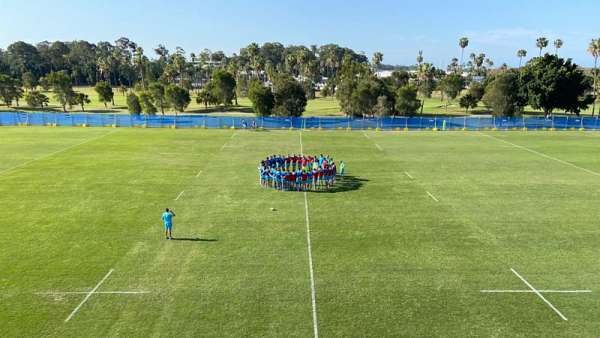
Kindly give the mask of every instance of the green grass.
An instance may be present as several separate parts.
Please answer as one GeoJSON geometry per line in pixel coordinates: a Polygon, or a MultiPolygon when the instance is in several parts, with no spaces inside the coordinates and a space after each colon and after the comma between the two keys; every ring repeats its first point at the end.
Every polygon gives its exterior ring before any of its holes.
{"type": "MultiPolygon", "coordinates": [[[[265,131],[2,127],[0,149],[0,203],[4,211],[0,221],[0,321],[3,336],[312,336],[313,330],[304,194],[263,189],[257,183],[257,161],[272,153],[300,153],[299,131],[265,131]],[[63,322],[85,295],[36,295],[48,291],[90,291],[112,267],[114,272],[97,291],[151,291],[142,295],[94,294],[68,323],[63,322]],[[168,206],[176,210],[174,236],[207,241],[165,241],[159,220],[162,209],[168,206]]],[[[600,331],[598,287],[600,246],[598,186],[600,134],[573,132],[490,132],[486,134],[475,132],[302,132],[304,153],[324,153],[346,162],[349,177],[340,183],[337,193],[307,193],[319,330],[321,336],[595,336],[600,331]],[[481,289],[528,289],[509,269],[514,268],[538,289],[592,289],[593,294],[545,294],[548,299],[570,319],[564,322],[534,294],[481,294],[481,289]]]]}

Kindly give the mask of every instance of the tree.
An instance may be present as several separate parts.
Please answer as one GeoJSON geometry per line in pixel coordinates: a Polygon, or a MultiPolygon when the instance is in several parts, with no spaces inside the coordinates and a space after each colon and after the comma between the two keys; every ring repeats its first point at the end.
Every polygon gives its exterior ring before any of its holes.
{"type": "Polygon", "coordinates": [[[592,39],[588,47],[587,51],[591,54],[594,59],[593,78],[593,89],[594,99],[592,109],[592,117],[595,113],[595,106],[597,95],[597,89],[598,69],[597,67],[598,63],[598,59],[600,56],[600,39],[592,39]]]}
{"type": "Polygon", "coordinates": [[[23,73],[22,78],[23,87],[29,90],[34,90],[36,86],[37,88],[38,82],[38,81],[34,74],[31,72],[27,72],[23,73]]]}
{"type": "Polygon", "coordinates": [[[468,92],[471,96],[477,100],[477,102],[481,101],[485,93],[485,87],[482,83],[473,82],[469,87],[468,92]]]}
{"type": "Polygon", "coordinates": [[[395,107],[397,112],[401,114],[410,116],[415,115],[421,106],[421,101],[417,97],[417,88],[411,85],[407,85],[398,89],[396,96],[396,102],[395,107]]]}
{"type": "Polygon", "coordinates": [[[466,113],[468,113],[469,109],[471,109],[476,108],[479,100],[475,97],[469,93],[467,93],[467,94],[461,97],[459,101],[459,103],[460,107],[465,108],[466,113]]]}
{"type": "Polygon", "coordinates": [[[150,94],[146,92],[142,92],[139,96],[139,100],[142,110],[143,113],[147,115],[155,115],[158,109],[154,106],[153,102],[153,98],[150,94]]]}
{"type": "Polygon", "coordinates": [[[451,74],[442,79],[441,84],[442,88],[448,99],[448,101],[453,100],[459,95],[465,84],[464,78],[458,74],[451,74]]]}
{"type": "Polygon", "coordinates": [[[469,43],[469,39],[467,37],[463,37],[459,39],[459,45],[461,49],[461,57],[460,62],[461,68],[463,65],[464,55],[464,51],[466,47],[467,47],[469,43]]]}
{"type": "Polygon", "coordinates": [[[372,60],[374,71],[378,71],[379,67],[380,67],[383,60],[383,54],[380,52],[374,52],[372,60]]]}
{"type": "Polygon", "coordinates": [[[253,110],[257,115],[262,116],[268,116],[272,114],[275,103],[275,98],[272,92],[271,88],[263,86],[260,81],[254,80],[250,84],[248,92],[248,97],[252,103],[253,110]]]}
{"type": "Polygon", "coordinates": [[[107,103],[110,102],[114,102],[114,93],[112,88],[108,82],[104,81],[98,81],[95,87],[95,91],[96,91],[99,97],[99,101],[103,103],[104,103],[106,109],[107,107],[107,103]]]}
{"type": "Polygon", "coordinates": [[[49,98],[45,95],[41,93],[38,91],[29,91],[25,96],[25,100],[28,106],[32,107],[33,108],[42,108],[49,103],[49,98]]]}
{"type": "Polygon", "coordinates": [[[522,62],[523,58],[527,56],[527,51],[523,49],[519,49],[517,52],[517,56],[519,59],[519,68],[521,68],[522,64],[522,62]]]}
{"type": "Polygon", "coordinates": [[[129,93],[127,97],[127,105],[129,113],[133,115],[137,115],[141,114],[142,110],[142,109],[139,98],[138,97],[135,93],[129,93]]]}
{"type": "Polygon", "coordinates": [[[522,112],[523,108],[525,105],[526,101],[522,95],[521,83],[517,72],[508,71],[500,73],[491,80],[485,89],[485,94],[482,101],[489,107],[490,107],[495,115],[506,116],[513,116],[522,112]]]}
{"type": "Polygon", "coordinates": [[[90,103],[91,102],[87,94],[82,93],[78,92],[74,92],[69,98],[70,99],[69,104],[71,106],[75,105],[79,105],[80,106],[82,111],[86,111],[84,107],[85,105],[90,103]]]}
{"type": "Polygon", "coordinates": [[[566,60],[560,58],[555,55],[546,54],[542,57],[536,58],[521,69],[521,74],[529,100],[529,104],[536,109],[542,109],[547,116],[557,109],[561,109],[567,112],[571,112],[578,115],[581,110],[587,108],[594,100],[593,95],[587,94],[592,92],[592,81],[576,64],[572,63],[570,59],[566,60]]]}
{"type": "Polygon", "coordinates": [[[165,108],[168,108],[168,103],[167,99],[165,95],[165,88],[163,84],[159,82],[154,82],[149,85],[148,93],[152,96],[155,106],[161,110],[161,114],[164,115],[165,108]]]}
{"type": "Polygon", "coordinates": [[[418,53],[416,60],[417,61],[417,65],[419,66],[418,68],[420,68],[421,63],[422,64],[424,60],[423,55],[423,51],[421,50],[419,50],[418,53]]]}
{"type": "Polygon", "coordinates": [[[9,107],[15,99],[18,107],[18,101],[22,96],[23,92],[16,80],[6,75],[0,74],[0,97],[4,102],[9,107]]]}
{"type": "Polygon", "coordinates": [[[217,98],[218,102],[226,106],[230,106],[235,96],[236,81],[232,74],[224,70],[220,69],[214,72],[211,82],[212,82],[213,95],[217,98]]]}
{"type": "Polygon", "coordinates": [[[555,39],[553,43],[553,44],[555,48],[555,55],[558,56],[558,51],[563,45],[563,41],[560,39],[555,39]]]}
{"type": "Polygon", "coordinates": [[[374,114],[379,117],[382,118],[386,117],[390,115],[391,115],[394,110],[393,108],[394,108],[390,103],[387,96],[382,95],[378,97],[377,98],[376,104],[374,107],[374,114]]]}
{"type": "Polygon", "coordinates": [[[307,102],[306,94],[302,85],[295,80],[290,76],[281,76],[276,79],[275,80],[273,88],[275,103],[275,112],[281,116],[288,116],[297,117],[301,116],[305,109],[307,102]]]}
{"type": "Polygon", "coordinates": [[[190,96],[189,91],[185,89],[175,85],[168,85],[165,90],[165,94],[167,101],[171,107],[175,108],[177,112],[184,112],[191,100],[190,96]]]}
{"type": "Polygon", "coordinates": [[[536,41],[536,45],[539,50],[539,56],[541,57],[542,54],[542,50],[547,47],[549,42],[547,38],[543,37],[539,37],[536,41]]]}
{"type": "Polygon", "coordinates": [[[72,80],[66,71],[60,71],[58,72],[52,72],[46,76],[46,80],[52,89],[53,90],[55,99],[60,103],[66,113],[66,106],[71,103],[75,94],[72,88],[72,80]]]}
{"type": "Polygon", "coordinates": [[[199,93],[196,99],[196,102],[200,104],[204,104],[206,110],[207,109],[209,105],[214,105],[218,104],[218,100],[214,97],[212,88],[210,88],[211,86],[209,82],[199,93]]]}

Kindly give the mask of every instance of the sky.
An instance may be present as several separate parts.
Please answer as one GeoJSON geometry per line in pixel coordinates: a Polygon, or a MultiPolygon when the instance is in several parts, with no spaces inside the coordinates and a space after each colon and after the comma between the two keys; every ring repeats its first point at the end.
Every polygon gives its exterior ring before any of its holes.
{"type": "Polygon", "coordinates": [[[576,63],[586,66],[593,65],[593,59],[586,52],[587,46],[592,38],[600,38],[600,0],[577,0],[569,1],[545,0],[479,0],[429,1],[381,0],[377,1],[337,0],[320,1],[312,0],[172,0],[168,1],[146,0],[52,0],[0,0],[1,15],[0,48],[5,49],[10,43],[21,40],[31,43],[60,40],[114,41],[123,35],[142,46],[149,57],[156,57],[152,51],[160,42],[172,51],[179,45],[188,53],[197,52],[203,49],[222,50],[229,55],[252,42],[278,41],[285,45],[298,44],[307,45],[333,43],[348,47],[371,56],[375,51],[383,52],[385,64],[413,65],[419,49],[423,50],[425,61],[444,67],[454,57],[460,58],[459,38],[466,35],[471,41],[464,54],[483,52],[497,64],[518,65],[517,49],[527,49],[529,58],[538,54],[535,44],[536,37],[544,36],[551,40],[549,51],[553,53],[552,40],[560,37],[565,43],[559,54],[573,59],[576,63]]]}

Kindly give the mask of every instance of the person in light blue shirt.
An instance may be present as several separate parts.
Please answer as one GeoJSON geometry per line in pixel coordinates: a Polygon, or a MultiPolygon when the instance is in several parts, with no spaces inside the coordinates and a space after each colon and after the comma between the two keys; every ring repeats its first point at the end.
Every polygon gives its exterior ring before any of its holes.
{"type": "Polygon", "coordinates": [[[161,218],[164,224],[165,230],[165,235],[167,240],[169,240],[173,239],[172,234],[172,218],[176,216],[174,212],[168,208],[166,208],[164,213],[163,213],[161,218]]]}

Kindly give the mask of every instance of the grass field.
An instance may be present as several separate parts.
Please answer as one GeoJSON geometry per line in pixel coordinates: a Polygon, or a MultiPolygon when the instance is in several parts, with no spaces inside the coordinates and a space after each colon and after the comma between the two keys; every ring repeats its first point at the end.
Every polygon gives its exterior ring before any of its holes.
{"type": "Polygon", "coordinates": [[[314,336],[315,326],[320,336],[596,336],[600,331],[599,242],[600,134],[573,132],[412,132],[406,133],[265,131],[4,127],[0,129],[0,202],[4,211],[0,221],[0,324],[2,336],[314,336]],[[260,159],[272,153],[300,153],[325,153],[347,163],[348,176],[330,193],[298,193],[267,190],[258,186],[256,168],[260,159]],[[159,221],[162,208],[169,206],[176,210],[174,241],[165,241],[159,221]],[[551,290],[592,290],[584,293],[556,293],[551,290]],[[310,263],[314,273],[314,306],[312,300],[310,263]],[[483,293],[487,289],[519,291],[503,293],[483,293]]]}

